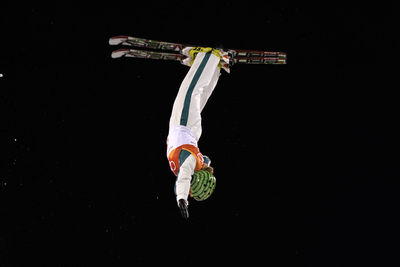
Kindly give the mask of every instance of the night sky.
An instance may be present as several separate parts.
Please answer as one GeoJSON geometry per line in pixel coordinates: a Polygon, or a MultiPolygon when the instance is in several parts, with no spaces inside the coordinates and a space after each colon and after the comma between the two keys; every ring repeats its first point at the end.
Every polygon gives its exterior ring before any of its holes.
{"type": "Polygon", "coordinates": [[[322,3],[315,5],[285,1],[268,3],[222,1],[218,4],[175,4],[99,3],[89,6],[70,4],[37,5],[5,4],[0,8],[1,41],[0,64],[0,266],[148,266],[154,264],[172,264],[176,266],[208,265],[212,263],[276,266],[395,266],[390,256],[398,251],[397,231],[399,159],[398,102],[392,56],[395,47],[392,10],[391,5],[322,3]],[[111,59],[110,55],[114,48],[108,45],[108,37],[126,35],[159,40],[208,46],[287,52],[287,65],[235,65],[229,75],[224,72],[203,113],[203,133],[199,143],[200,151],[211,158],[217,180],[217,189],[211,198],[204,202],[189,201],[189,221],[182,220],[173,191],[175,178],[168,166],[165,142],[173,101],[188,68],[176,62],[135,59],[111,59]]]}

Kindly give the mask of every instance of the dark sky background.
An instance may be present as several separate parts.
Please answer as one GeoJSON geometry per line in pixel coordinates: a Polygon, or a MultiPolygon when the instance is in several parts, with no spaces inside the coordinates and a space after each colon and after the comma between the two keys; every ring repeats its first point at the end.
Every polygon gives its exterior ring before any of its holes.
{"type": "Polygon", "coordinates": [[[0,10],[1,39],[0,64],[0,146],[0,266],[148,266],[152,264],[205,265],[212,263],[275,266],[394,266],[391,255],[398,252],[397,231],[399,158],[398,104],[392,54],[395,47],[392,9],[391,5],[326,3],[312,4],[281,2],[267,3],[223,1],[219,4],[165,4],[109,3],[92,5],[60,4],[40,5],[4,4],[0,10]],[[202,152],[211,157],[217,181],[216,193],[206,202],[190,202],[190,221],[181,220],[173,192],[175,178],[169,169],[165,154],[169,118],[175,96],[188,68],[175,62],[129,59],[112,60],[110,55],[114,47],[108,46],[108,38],[115,35],[127,35],[165,41],[231,48],[283,51],[288,54],[288,65],[238,65],[233,67],[230,75],[223,74],[203,113],[203,134],[198,145],[202,152]]]}

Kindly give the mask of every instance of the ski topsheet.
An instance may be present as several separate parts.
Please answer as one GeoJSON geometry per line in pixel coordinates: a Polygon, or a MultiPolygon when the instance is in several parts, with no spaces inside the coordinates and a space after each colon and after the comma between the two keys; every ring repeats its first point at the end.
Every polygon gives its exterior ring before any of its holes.
{"type": "Polygon", "coordinates": [[[112,45],[123,45],[132,46],[140,48],[146,48],[164,50],[172,51],[181,52],[183,48],[187,47],[187,45],[180,44],[167,42],[157,41],[147,39],[139,38],[128,36],[114,36],[109,39],[109,44],[112,45]]]}
{"type": "MultiPolygon", "coordinates": [[[[188,56],[181,54],[183,49],[187,47],[196,47],[194,46],[168,42],[158,41],[128,36],[114,36],[109,39],[109,45],[123,45],[146,49],[162,50],[162,52],[154,51],[131,49],[119,49],[112,52],[112,58],[127,57],[174,60],[182,62],[188,56]],[[163,51],[178,52],[176,53],[169,53],[163,51]]],[[[282,52],[259,51],[253,50],[223,49],[231,55],[231,64],[239,63],[244,64],[286,64],[286,53],[282,52]]]]}
{"type": "Polygon", "coordinates": [[[172,60],[181,61],[187,57],[183,55],[175,53],[168,53],[152,51],[148,51],[133,49],[126,49],[122,48],[124,49],[119,49],[112,52],[112,58],[127,57],[144,58],[155,59],[172,60]]]}
{"type": "MultiPolygon", "coordinates": [[[[174,53],[159,52],[153,51],[148,51],[133,49],[120,49],[113,51],[111,57],[114,58],[126,57],[141,58],[153,59],[172,60],[183,62],[182,61],[187,58],[185,55],[174,53]]],[[[286,60],[282,58],[276,57],[234,57],[231,59],[235,65],[237,63],[246,64],[285,64],[286,60]]]]}

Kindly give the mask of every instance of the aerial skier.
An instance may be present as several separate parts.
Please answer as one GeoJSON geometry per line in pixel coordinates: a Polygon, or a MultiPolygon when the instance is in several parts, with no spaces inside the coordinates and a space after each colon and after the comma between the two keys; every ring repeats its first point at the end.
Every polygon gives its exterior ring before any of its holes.
{"type": "Polygon", "coordinates": [[[232,49],[225,50],[172,43],[121,35],[109,38],[109,45],[119,45],[136,47],[132,49],[123,48],[113,51],[110,57],[115,58],[127,57],[151,59],[174,60],[191,67],[190,68],[180,87],[173,106],[169,124],[169,131],[167,139],[167,156],[170,168],[177,177],[175,184],[175,192],[177,204],[184,219],[188,219],[189,215],[188,208],[188,198],[190,197],[201,202],[211,196],[215,189],[216,181],[210,158],[202,154],[197,145],[202,132],[201,119],[201,113],[213,91],[219,78],[221,68],[228,72],[233,64],[286,64],[286,53],[280,52],[263,51],[232,49]]]}
{"type": "Polygon", "coordinates": [[[202,154],[199,149],[197,144],[200,138],[202,132],[201,117],[201,113],[204,108],[216,85],[220,75],[220,67],[229,70],[227,53],[220,50],[209,48],[197,47],[195,48],[188,48],[182,52],[188,55],[188,62],[191,66],[179,89],[178,93],[174,102],[169,124],[169,132],[167,140],[167,155],[171,170],[177,177],[175,185],[175,191],[177,203],[182,215],[186,220],[189,216],[188,209],[188,197],[191,196],[198,200],[203,200],[209,197],[215,189],[215,177],[213,176],[214,170],[211,166],[211,162],[210,158],[202,154]]]}

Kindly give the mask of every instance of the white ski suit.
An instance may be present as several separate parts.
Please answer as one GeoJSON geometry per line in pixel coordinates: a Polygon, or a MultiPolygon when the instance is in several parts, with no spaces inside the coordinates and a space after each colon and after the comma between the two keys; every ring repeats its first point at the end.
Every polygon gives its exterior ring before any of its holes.
{"type": "Polygon", "coordinates": [[[220,75],[220,70],[218,66],[220,59],[215,55],[210,52],[208,53],[198,53],[191,67],[181,85],[174,103],[169,125],[169,132],[167,140],[167,155],[171,169],[177,177],[175,186],[176,200],[184,199],[186,202],[190,191],[190,186],[191,178],[195,170],[201,170],[204,162],[208,164],[209,159],[201,154],[198,148],[197,143],[200,138],[202,132],[201,121],[201,112],[206,104],[216,85],[220,75]]]}

